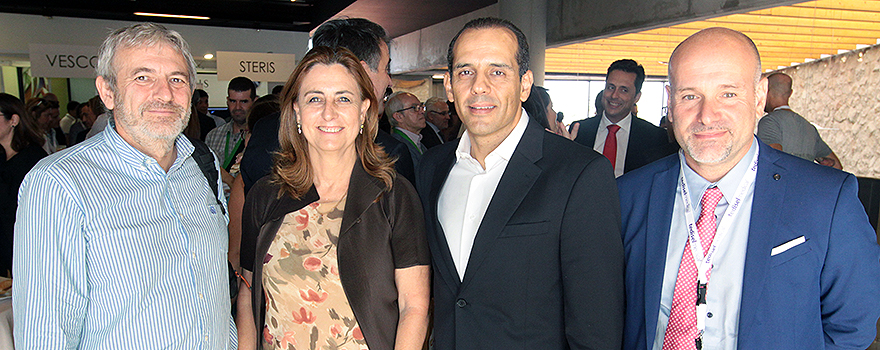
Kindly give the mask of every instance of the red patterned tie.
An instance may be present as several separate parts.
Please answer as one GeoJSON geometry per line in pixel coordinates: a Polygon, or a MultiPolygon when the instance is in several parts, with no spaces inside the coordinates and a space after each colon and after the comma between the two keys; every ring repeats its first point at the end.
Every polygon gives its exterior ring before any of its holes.
{"type": "MultiPolygon", "coordinates": [[[[690,243],[688,242],[683,253],[674,291],[671,311],[663,342],[662,350],[688,350],[696,348],[695,340],[698,335],[696,318],[697,278],[698,272],[691,251],[690,243]]],[[[716,186],[705,190],[701,200],[701,212],[696,225],[702,244],[704,254],[709,249],[716,232],[716,225],[715,210],[723,195],[716,186]]]]}
{"type": "Polygon", "coordinates": [[[617,125],[612,125],[607,125],[608,133],[604,144],[603,151],[603,155],[611,161],[612,168],[616,168],[617,142],[616,133],[621,128],[617,125]]]}

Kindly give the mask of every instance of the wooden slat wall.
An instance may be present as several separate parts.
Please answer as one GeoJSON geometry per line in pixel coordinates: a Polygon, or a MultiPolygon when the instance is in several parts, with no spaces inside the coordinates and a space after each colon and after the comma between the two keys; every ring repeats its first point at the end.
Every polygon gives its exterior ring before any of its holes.
{"type": "Polygon", "coordinates": [[[547,73],[557,73],[604,74],[611,62],[623,58],[633,58],[644,66],[648,75],[665,77],[667,68],[666,63],[674,47],[688,36],[702,29],[715,26],[722,26],[741,31],[754,40],[762,57],[762,67],[765,71],[802,62],[809,59],[820,59],[822,55],[835,55],[840,50],[854,50],[859,45],[876,45],[880,36],[880,0],[818,0],[787,6],[731,15],[664,28],[650,30],[548,49],[545,58],[547,73]]]}

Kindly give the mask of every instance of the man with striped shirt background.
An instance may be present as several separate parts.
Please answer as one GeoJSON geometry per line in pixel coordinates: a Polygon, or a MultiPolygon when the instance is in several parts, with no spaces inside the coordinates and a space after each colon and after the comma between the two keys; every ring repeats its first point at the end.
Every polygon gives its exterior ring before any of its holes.
{"type": "Polygon", "coordinates": [[[109,126],[100,134],[74,147],[44,159],[26,176],[20,191],[13,253],[15,345],[23,349],[118,349],[122,348],[235,349],[236,333],[231,317],[226,264],[228,218],[223,208],[225,199],[216,197],[220,182],[209,183],[193,156],[195,147],[180,133],[188,122],[196,68],[187,44],[178,33],[156,24],[142,23],[113,31],[101,46],[95,84],[105,105],[112,112],[109,126]]]}

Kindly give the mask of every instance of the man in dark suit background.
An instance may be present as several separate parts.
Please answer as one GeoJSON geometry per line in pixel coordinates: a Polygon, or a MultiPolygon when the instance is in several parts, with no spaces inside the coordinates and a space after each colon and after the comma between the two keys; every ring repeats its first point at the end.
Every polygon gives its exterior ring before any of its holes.
{"type": "Polygon", "coordinates": [[[676,150],[669,144],[665,130],[631,114],[633,107],[638,101],[641,95],[641,89],[646,76],[644,68],[632,59],[623,59],[614,62],[609,66],[606,77],[606,86],[601,98],[603,113],[593,117],[572,123],[574,141],[591,148],[607,157],[613,164],[615,177],[643,166],[674,152],[676,150]],[[579,129],[573,129],[579,123],[579,129]]]}
{"type": "Polygon", "coordinates": [[[425,101],[425,109],[426,127],[421,130],[422,139],[422,143],[429,149],[444,143],[440,130],[447,128],[450,120],[449,107],[445,100],[438,97],[432,97],[425,101]]]}
{"type": "Polygon", "coordinates": [[[619,182],[622,210],[622,228],[626,257],[627,316],[623,349],[737,349],[866,349],[874,339],[880,308],[880,249],[857,194],[856,177],[785,154],[759,141],[754,134],[756,121],[765,103],[767,80],[761,78],[760,58],[754,43],[741,33],[725,28],[709,28],[693,35],[677,46],[669,61],[669,119],[683,151],[620,177],[619,182]]]}
{"type": "Polygon", "coordinates": [[[429,244],[433,258],[434,328],[434,349],[619,349],[622,336],[623,311],[622,248],[619,233],[618,201],[611,168],[601,155],[544,130],[524,114],[521,105],[529,95],[533,78],[528,66],[528,45],[522,32],[509,22],[492,17],[470,21],[453,39],[448,50],[448,71],[443,79],[446,91],[468,131],[459,139],[433,148],[424,154],[417,180],[425,212],[429,244]]]}

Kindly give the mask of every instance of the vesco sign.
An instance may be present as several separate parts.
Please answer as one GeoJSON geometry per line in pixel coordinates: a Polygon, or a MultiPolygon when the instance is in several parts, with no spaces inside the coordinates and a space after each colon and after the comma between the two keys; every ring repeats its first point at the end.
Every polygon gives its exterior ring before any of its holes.
{"type": "Polygon", "coordinates": [[[219,81],[228,81],[238,76],[244,76],[249,78],[254,81],[277,82],[286,82],[289,76],[296,66],[295,55],[291,54],[255,53],[217,51],[217,76],[219,81]]]}
{"type": "Polygon", "coordinates": [[[31,44],[29,46],[30,53],[31,75],[37,77],[62,78],[93,78],[96,76],[95,69],[98,59],[97,53],[99,48],[90,46],[57,45],[31,44]]]}

